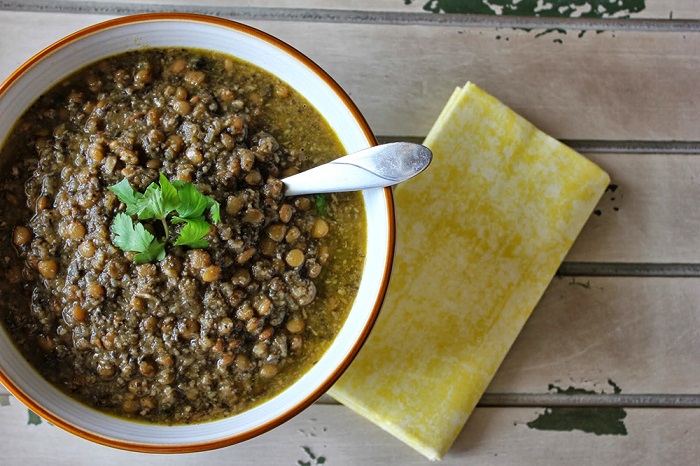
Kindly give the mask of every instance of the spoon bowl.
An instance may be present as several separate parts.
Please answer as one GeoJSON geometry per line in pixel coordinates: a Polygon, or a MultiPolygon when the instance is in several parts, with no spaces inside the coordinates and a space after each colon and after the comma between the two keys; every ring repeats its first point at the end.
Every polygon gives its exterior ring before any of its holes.
{"type": "Polygon", "coordinates": [[[432,160],[432,152],[426,147],[419,144],[404,142],[396,142],[374,146],[337,159],[333,161],[283,179],[285,195],[291,196],[337,192],[357,191],[366,189],[391,186],[407,180],[417,175],[427,168],[432,160]]]}

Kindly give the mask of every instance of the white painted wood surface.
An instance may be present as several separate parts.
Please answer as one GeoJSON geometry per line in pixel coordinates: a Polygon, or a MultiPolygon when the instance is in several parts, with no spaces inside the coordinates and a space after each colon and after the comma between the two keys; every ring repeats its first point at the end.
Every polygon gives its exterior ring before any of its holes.
{"type": "MultiPolygon", "coordinates": [[[[350,2],[343,0],[204,0],[196,3],[191,0],[150,0],[142,3],[159,7],[186,8],[195,5],[199,7],[229,8],[234,7],[302,8],[309,9],[333,9],[337,10],[348,9],[372,12],[398,12],[402,13],[411,12],[429,14],[424,7],[428,3],[434,8],[439,2],[424,0],[354,0],[350,2]]],[[[631,5],[645,4],[645,8],[641,11],[632,14],[633,18],[678,19],[697,19],[700,15],[694,0],[647,0],[643,2],[630,0],[621,3],[628,7],[617,13],[609,15],[613,18],[625,15],[631,5]]],[[[138,2],[130,1],[98,0],[66,0],[52,3],[77,4],[102,4],[112,8],[122,4],[133,4],[138,2]]],[[[462,2],[452,2],[452,8],[456,8],[461,14],[476,11],[468,6],[479,3],[467,0],[462,2]]],[[[573,8],[572,16],[580,16],[590,11],[589,6],[584,4],[573,8]]],[[[482,4],[491,5],[491,10],[495,13],[499,13],[502,9],[497,5],[502,2],[484,0],[482,4]]],[[[34,3],[45,4],[47,1],[23,1],[7,2],[21,5],[34,3]]],[[[545,6],[562,2],[541,1],[538,11],[545,10],[545,6]]]]}
{"type": "MultiPolygon", "coordinates": [[[[556,138],[577,141],[593,140],[585,154],[609,172],[616,190],[607,192],[565,261],[563,270],[579,263],[606,276],[564,276],[555,278],[502,365],[478,408],[443,463],[448,464],[692,464],[700,454],[700,365],[697,361],[700,345],[700,87],[700,13],[695,0],[649,0],[628,24],[620,20],[620,30],[588,31],[579,38],[576,21],[560,21],[567,33],[515,30],[507,17],[493,17],[489,27],[457,16],[444,26],[422,8],[429,0],[316,0],[302,1],[156,0],[149,2],[67,0],[57,1],[0,1],[0,80],[37,51],[70,32],[134,9],[210,10],[235,17],[236,7],[249,8],[241,21],[277,35],[313,58],[349,91],[378,135],[396,139],[424,137],[453,88],[471,79],[556,138]],[[578,422],[593,414],[600,403],[622,412],[627,435],[599,435],[584,432],[578,422]],[[551,431],[526,425],[542,416],[545,407],[564,403],[579,408],[568,421],[574,431],[551,431]],[[570,397],[555,392],[572,387],[589,392],[586,396],[570,397]],[[687,277],[659,277],[659,267],[683,272],[687,277]],[[312,20],[301,21],[297,9],[310,10],[312,20]],[[640,150],[613,150],[629,142],[640,150]],[[323,20],[330,13],[339,12],[339,21],[323,20]],[[635,278],[610,270],[635,270],[635,278]]],[[[30,425],[27,409],[0,387],[0,465],[19,465],[40,463],[69,464],[310,464],[408,464],[427,464],[425,459],[383,431],[326,397],[290,422],[250,442],[217,451],[192,455],[152,456],[114,450],[88,443],[45,423],[30,425]]]]}
{"type": "MultiPolygon", "coordinates": [[[[651,263],[680,262],[700,262],[700,244],[698,240],[700,229],[700,212],[697,207],[700,196],[700,157],[696,155],[598,153],[586,155],[611,175],[611,186],[599,203],[596,213],[590,219],[567,257],[569,261],[613,262],[647,262],[651,263]]],[[[700,123],[700,111],[696,118],[700,123]]],[[[700,127],[696,130],[700,134],[700,127]]]]}
{"type": "Polygon", "coordinates": [[[493,393],[544,393],[551,383],[563,388],[591,384],[606,387],[609,379],[619,386],[623,393],[647,394],[682,393],[697,393],[700,386],[700,371],[697,360],[700,349],[700,281],[695,278],[622,277],[563,277],[554,279],[500,368],[487,391],[493,393]]]}
{"type": "MultiPolygon", "coordinates": [[[[388,434],[347,409],[332,405],[315,405],[281,427],[245,443],[209,452],[180,455],[147,455],[116,450],[96,445],[68,434],[44,422],[38,425],[29,424],[26,410],[15,401],[0,409],[0,437],[13,443],[3,443],[3,465],[43,464],[120,466],[124,464],[140,464],[152,466],[207,465],[213,466],[250,465],[282,466],[307,464],[346,465],[427,465],[432,463],[388,434]]],[[[527,426],[545,412],[542,408],[478,408],[441,464],[447,465],[481,464],[521,465],[526,464],[584,465],[591,464],[638,465],[692,465],[700,453],[700,410],[626,409],[623,420],[628,435],[598,435],[578,431],[566,432],[536,429],[527,426]]]]}
{"type": "MultiPolygon", "coordinates": [[[[280,37],[312,58],[345,88],[365,115],[374,131],[380,135],[425,136],[454,88],[470,80],[501,100],[546,132],[560,139],[648,140],[700,140],[696,123],[700,110],[700,89],[689,77],[700,68],[700,33],[665,32],[657,33],[633,31],[589,33],[578,39],[576,31],[561,38],[562,43],[554,42],[558,37],[519,30],[374,24],[341,24],[253,20],[244,22],[280,37]],[[365,89],[387,89],[383,92],[369,92],[365,89]]],[[[0,76],[4,77],[31,55],[69,32],[109,18],[105,16],[0,11],[0,23],[5,26],[0,34],[0,44],[17,50],[0,58],[0,76]]]]}

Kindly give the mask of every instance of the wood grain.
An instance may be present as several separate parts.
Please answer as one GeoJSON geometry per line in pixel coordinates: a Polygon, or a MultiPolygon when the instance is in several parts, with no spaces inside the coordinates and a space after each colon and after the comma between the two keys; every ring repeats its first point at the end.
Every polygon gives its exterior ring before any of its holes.
{"type": "MultiPolygon", "coordinates": [[[[340,465],[377,464],[425,465],[433,464],[380,429],[340,405],[314,405],[286,424],[266,434],[244,443],[215,451],[185,455],[144,455],[111,449],[86,442],[44,422],[38,425],[28,425],[27,409],[13,398],[9,406],[0,406],[0,436],[3,440],[3,464],[57,464],[118,466],[131,463],[157,465],[258,465],[323,464],[340,465]]],[[[684,465],[693,463],[700,451],[697,438],[700,433],[700,409],[672,410],[652,409],[629,409],[620,412],[624,417],[620,423],[627,430],[627,435],[597,435],[578,430],[566,431],[535,429],[527,425],[538,418],[545,411],[540,408],[478,408],[441,464],[447,466],[468,464],[502,464],[506,465],[539,464],[575,465],[586,464],[648,465],[657,464],[684,465]]],[[[576,415],[585,416],[585,411],[579,411],[569,423],[576,425],[576,415]]]]}
{"type": "MultiPolygon", "coordinates": [[[[169,6],[173,8],[210,8],[215,11],[224,8],[251,7],[281,9],[291,9],[295,8],[340,10],[351,9],[358,11],[412,13],[431,14],[426,10],[425,5],[432,3],[433,7],[439,6],[439,2],[430,2],[426,0],[355,0],[351,2],[343,0],[208,0],[197,2],[190,0],[150,0],[146,2],[102,0],[63,0],[58,2],[49,0],[16,0],[0,2],[6,5],[32,7],[46,5],[65,4],[67,8],[74,5],[84,8],[139,8],[169,6]]],[[[631,18],[684,19],[696,19],[700,17],[694,0],[647,0],[642,10],[631,14],[631,18]]],[[[472,13],[476,11],[466,2],[459,4],[452,2],[451,6],[456,13],[472,13]]],[[[580,16],[591,11],[587,5],[580,5],[571,15],[580,16]]],[[[490,9],[496,14],[501,13],[496,2],[487,2],[495,5],[490,9]]],[[[606,15],[616,18],[625,16],[625,10],[619,13],[606,15]]],[[[639,5],[639,2],[628,2],[627,5],[639,5]]]]}
{"type": "MultiPolygon", "coordinates": [[[[470,79],[504,102],[546,132],[560,139],[660,140],[699,140],[696,122],[700,110],[700,88],[694,84],[700,65],[700,33],[626,31],[564,36],[560,44],[553,35],[540,36],[526,31],[424,26],[398,26],[355,24],[335,24],[271,21],[247,21],[252,25],[278,36],[314,59],[344,87],[362,110],[374,131],[380,135],[424,136],[454,88],[470,79]],[[387,89],[382,92],[368,92],[369,89],[387,89]]],[[[4,77],[33,53],[67,33],[107,18],[101,15],[78,15],[0,11],[0,22],[7,26],[0,30],[0,47],[16,47],[12,54],[0,56],[0,77],[4,77]]]]}
{"type": "Polygon", "coordinates": [[[696,306],[700,299],[700,279],[620,277],[561,277],[553,280],[499,369],[487,391],[491,393],[546,393],[550,384],[566,389],[569,385],[612,394],[610,379],[626,394],[646,394],[661,393],[700,394],[700,369],[695,360],[700,348],[700,315],[696,306]]]}
{"type": "Polygon", "coordinates": [[[604,195],[566,259],[568,261],[603,262],[700,263],[700,250],[697,239],[700,228],[700,212],[697,207],[697,201],[700,197],[700,157],[693,155],[625,154],[599,153],[601,154],[585,154],[611,175],[611,187],[604,195]]]}
{"type": "Polygon", "coordinates": [[[693,123],[700,112],[700,88],[691,84],[700,64],[700,34],[621,32],[568,37],[560,45],[551,38],[522,31],[465,29],[416,26],[324,25],[320,24],[302,30],[289,23],[260,23],[262,27],[307,53],[339,81],[355,100],[377,134],[415,136],[425,135],[454,88],[470,79],[546,132],[560,139],[698,140],[698,129],[693,123]],[[392,90],[384,93],[366,92],[378,88],[392,90]]]}

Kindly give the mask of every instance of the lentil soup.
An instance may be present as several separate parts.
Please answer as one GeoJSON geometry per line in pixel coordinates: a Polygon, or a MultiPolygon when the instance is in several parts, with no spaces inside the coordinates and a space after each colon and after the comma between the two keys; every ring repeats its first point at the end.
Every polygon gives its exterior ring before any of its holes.
{"type": "Polygon", "coordinates": [[[284,198],[281,178],[343,155],[343,146],[318,112],[293,89],[269,73],[235,58],[197,49],[146,49],[110,57],[79,71],[47,92],[24,114],[5,141],[0,158],[0,256],[4,261],[0,320],[18,348],[43,376],[72,397],[101,411],[148,422],[182,424],[218,419],[245,410],[287,388],[317,361],[339,331],[356,296],[365,255],[366,221],[361,193],[284,198]],[[168,243],[168,235],[183,234],[186,223],[167,224],[130,217],[153,237],[165,237],[163,255],[147,261],[115,245],[115,221],[126,209],[125,201],[109,188],[126,180],[136,193],[143,193],[164,177],[174,183],[189,183],[220,208],[220,219],[203,232],[206,246],[189,247],[168,243]]]}

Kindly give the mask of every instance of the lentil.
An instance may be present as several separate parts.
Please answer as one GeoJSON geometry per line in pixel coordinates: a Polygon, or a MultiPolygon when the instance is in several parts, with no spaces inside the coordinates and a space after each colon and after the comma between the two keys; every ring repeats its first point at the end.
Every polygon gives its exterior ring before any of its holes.
{"type": "Polygon", "coordinates": [[[48,279],[55,278],[58,272],[58,267],[57,263],[53,260],[43,260],[38,262],[38,271],[43,277],[48,279]]]}
{"type": "Polygon", "coordinates": [[[318,218],[314,223],[311,233],[312,237],[317,238],[323,238],[328,234],[329,230],[329,226],[327,222],[322,218],[318,218]]]}
{"type": "Polygon", "coordinates": [[[221,270],[219,266],[213,265],[204,268],[201,272],[201,277],[204,282],[214,282],[219,279],[221,274],[221,270]]]}
{"type": "Polygon", "coordinates": [[[13,243],[18,247],[22,246],[28,243],[31,239],[32,235],[30,230],[26,227],[22,226],[19,226],[14,229],[13,236],[13,243]]]}
{"type": "Polygon", "coordinates": [[[87,295],[95,299],[99,299],[105,296],[105,290],[103,286],[98,283],[91,283],[87,288],[87,295]]]}
{"type": "Polygon", "coordinates": [[[79,304],[75,304],[72,309],[73,319],[78,322],[83,323],[86,321],[87,317],[87,313],[84,308],[80,305],[79,304]]]}
{"type": "Polygon", "coordinates": [[[304,253],[299,249],[292,249],[286,254],[285,259],[286,263],[291,267],[296,268],[302,265],[304,258],[304,253]]]}

